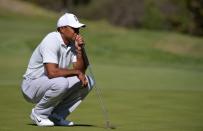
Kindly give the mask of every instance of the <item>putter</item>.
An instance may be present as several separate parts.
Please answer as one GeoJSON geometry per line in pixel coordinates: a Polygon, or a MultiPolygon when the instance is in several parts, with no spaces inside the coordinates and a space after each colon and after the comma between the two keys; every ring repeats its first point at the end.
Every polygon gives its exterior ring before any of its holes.
{"type": "Polygon", "coordinates": [[[84,46],[82,46],[82,50],[84,59],[85,65],[93,79],[95,83],[95,85],[94,85],[96,89],[96,93],[98,100],[99,103],[101,107],[103,114],[103,115],[105,122],[105,127],[108,129],[116,129],[116,127],[111,124],[109,118],[108,112],[107,109],[104,104],[103,99],[102,101],[101,89],[97,87],[96,82],[92,69],[90,62],[89,64],[89,59],[88,59],[86,51],[84,46]]]}

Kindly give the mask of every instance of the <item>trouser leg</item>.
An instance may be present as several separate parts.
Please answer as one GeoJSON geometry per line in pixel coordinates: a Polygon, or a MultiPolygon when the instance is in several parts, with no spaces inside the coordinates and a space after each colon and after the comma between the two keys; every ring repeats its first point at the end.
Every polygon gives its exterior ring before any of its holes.
{"type": "Polygon", "coordinates": [[[81,85],[80,81],[76,76],[74,77],[69,77],[67,78],[61,77],[50,79],[46,76],[44,76],[34,80],[25,81],[24,79],[22,86],[22,91],[27,100],[33,102],[33,103],[37,103],[35,107],[35,112],[42,117],[47,118],[55,108],[55,112],[59,113],[63,113],[62,114],[64,118],[77,107],[82,99],[86,96],[91,89],[94,83],[93,80],[88,77],[89,81],[89,85],[88,88],[82,88],[81,85]],[[69,111],[64,113],[63,111],[69,111]]]}
{"type": "Polygon", "coordinates": [[[81,82],[76,83],[67,93],[66,97],[63,100],[63,101],[56,106],[52,113],[53,114],[55,113],[56,114],[60,117],[64,119],[72,112],[77,108],[82,101],[87,95],[90,92],[94,85],[94,83],[93,79],[89,76],[86,77],[88,81],[88,86],[86,87],[81,87],[81,82]]]}
{"type": "Polygon", "coordinates": [[[78,78],[76,77],[70,77],[66,78],[60,77],[61,78],[57,78],[51,79],[52,83],[50,89],[46,91],[44,95],[40,101],[39,101],[35,107],[35,112],[43,116],[48,117],[54,109],[64,98],[68,93],[71,88],[77,83],[80,83],[78,78]]]}
{"type": "Polygon", "coordinates": [[[50,79],[46,76],[44,76],[34,80],[28,80],[30,81],[25,80],[23,81],[22,88],[23,93],[29,101],[34,102],[32,103],[37,103],[35,107],[35,112],[42,117],[46,118],[50,115],[54,108],[58,104],[62,101],[64,97],[66,92],[74,85],[79,82],[79,80],[76,76],[67,78],[61,77],[50,79]]]}

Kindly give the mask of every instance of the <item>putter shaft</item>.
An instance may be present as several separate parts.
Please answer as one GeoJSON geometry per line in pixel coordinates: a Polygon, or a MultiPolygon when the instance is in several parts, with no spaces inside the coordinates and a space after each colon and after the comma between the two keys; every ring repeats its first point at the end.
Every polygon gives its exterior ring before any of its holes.
{"type": "Polygon", "coordinates": [[[95,85],[97,97],[99,99],[97,99],[101,107],[103,114],[103,115],[105,122],[105,127],[109,129],[109,128],[112,129],[116,129],[112,126],[111,126],[108,113],[107,109],[104,104],[103,99],[102,101],[101,89],[97,87],[96,82],[92,69],[91,64],[90,65],[89,60],[85,49],[83,45],[82,47],[84,59],[85,64],[87,68],[89,71],[89,72],[93,79],[95,84],[94,87],[95,85]]]}

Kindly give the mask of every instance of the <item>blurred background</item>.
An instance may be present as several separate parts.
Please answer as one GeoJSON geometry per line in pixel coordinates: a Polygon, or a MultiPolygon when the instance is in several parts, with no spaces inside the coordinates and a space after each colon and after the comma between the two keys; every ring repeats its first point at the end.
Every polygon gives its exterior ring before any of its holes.
{"type": "Polygon", "coordinates": [[[58,0],[57,2],[54,0],[42,0],[44,1],[36,0],[24,0],[29,1],[34,3],[45,8],[58,12],[70,11],[75,13],[82,18],[93,20],[99,20],[103,19],[107,20],[111,24],[125,27],[134,28],[140,28],[160,30],[172,30],[186,33],[196,35],[203,36],[203,16],[202,11],[203,5],[203,1],[199,0],[178,0],[180,1],[174,0],[104,0],[100,1],[92,0],[58,0]]]}
{"type": "MultiPolygon", "coordinates": [[[[0,99],[1,106],[0,111],[0,130],[14,130],[18,129],[23,130],[68,130],[64,127],[50,128],[38,128],[32,125],[29,116],[31,109],[34,105],[25,102],[21,94],[20,88],[22,76],[25,72],[30,57],[34,49],[49,32],[56,31],[56,23],[58,19],[63,13],[68,12],[74,13],[79,19],[81,23],[85,23],[87,27],[81,30],[81,34],[85,37],[87,51],[91,61],[98,85],[102,90],[102,95],[109,112],[110,118],[113,124],[117,126],[118,131],[203,131],[203,65],[203,0],[99,0],[12,0],[0,0],[0,90],[1,94],[0,99]]],[[[80,124],[93,126],[80,126],[69,128],[74,131],[95,130],[101,131],[105,130],[103,127],[104,122],[101,110],[96,97],[94,89],[76,111],[71,114],[70,119],[80,124]]]]}

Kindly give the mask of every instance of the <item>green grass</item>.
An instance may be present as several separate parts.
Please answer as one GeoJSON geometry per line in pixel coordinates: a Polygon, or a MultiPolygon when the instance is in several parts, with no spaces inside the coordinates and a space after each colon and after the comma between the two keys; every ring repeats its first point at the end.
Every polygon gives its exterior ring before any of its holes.
{"type": "MultiPolygon", "coordinates": [[[[82,30],[82,34],[85,38],[89,55],[92,63],[97,82],[98,87],[102,88],[102,95],[109,112],[112,123],[117,126],[117,131],[203,131],[203,101],[203,56],[202,52],[203,48],[203,38],[198,38],[172,32],[164,32],[141,30],[130,30],[114,27],[103,21],[94,22],[84,21],[87,25],[86,29],[82,30]]],[[[52,127],[44,128],[33,126],[30,121],[29,116],[31,109],[34,105],[26,102],[21,95],[20,86],[22,80],[22,76],[25,71],[32,52],[36,46],[47,33],[55,30],[56,16],[52,17],[22,15],[15,13],[1,13],[0,14],[0,77],[0,90],[1,94],[0,99],[1,106],[0,111],[0,131],[7,131],[21,130],[30,131],[34,130],[53,131],[63,131],[67,130],[80,131],[104,131],[104,123],[101,110],[96,97],[94,89],[76,111],[71,114],[70,119],[80,124],[85,124],[94,125],[91,127],[86,126],[66,127],[52,127]]]]}
{"type": "MultiPolygon", "coordinates": [[[[161,68],[156,69],[152,68],[128,68],[124,71],[122,66],[99,65],[95,65],[95,71],[98,82],[98,87],[102,88],[104,101],[109,110],[110,118],[113,124],[117,126],[117,131],[132,131],[136,130],[143,131],[193,131],[201,131],[203,128],[202,124],[203,118],[203,113],[202,111],[203,105],[202,101],[203,91],[201,87],[203,79],[203,74],[197,72],[181,70],[161,68]],[[119,72],[115,72],[115,71],[122,70],[119,72]],[[108,72],[112,72],[113,70],[114,74],[108,72]],[[109,74],[105,76],[104,74],[109,74]]],[[[0,125],[0,130],[69,130],[69,128],[62,127],[48,128],[43,128],[32,126],[29,118],[30,110],[33,106],[25,102],[22,97],[19,86],[9,86],[1,86],[0,90],[2,93],[0,103],[2,103],[2,107],[0,109],[1,114],[0,125]]],[[[102,128],[104,123],[101,110],[96,97],[94,89],[80,106],[69,118],[80,124],[87,124],[97,126],[95,127],[71,127],[71,130],[79,131],[90,130],[106,130],[102,128]]]]}

